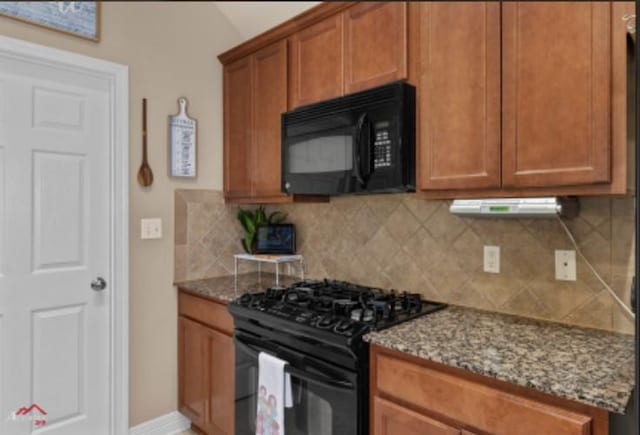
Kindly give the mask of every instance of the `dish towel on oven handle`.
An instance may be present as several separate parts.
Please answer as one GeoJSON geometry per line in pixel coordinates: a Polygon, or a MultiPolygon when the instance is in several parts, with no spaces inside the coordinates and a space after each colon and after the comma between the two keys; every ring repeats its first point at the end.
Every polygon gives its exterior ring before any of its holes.
{"type": "Polygon", "coordinates": [[[284,426],[284,408],[293,406],[290,374],[285,372],[285,368],[288,363],[283,360],[264,352],[260,352],[259,359],[258,392],[256,423],[256,435],[285,435],[284,426]]]}

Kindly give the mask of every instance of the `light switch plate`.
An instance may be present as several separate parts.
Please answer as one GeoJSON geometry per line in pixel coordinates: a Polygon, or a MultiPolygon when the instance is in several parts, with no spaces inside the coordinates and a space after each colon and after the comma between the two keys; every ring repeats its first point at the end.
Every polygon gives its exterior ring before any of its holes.
{"type": "Polygon", "coordinates": [[[141,219],[141,239],[162,239],[162,220],[159,218],[148,218],[146,219],[141,219]]]}
{"type": "Polygon", "coordinates": [[[484,271],[490,273],[500,273],[500,246],[484,246],[484,271]]]}
{"type": "Polygon", "coordinates": [[[555,272],[556,280],[571,281],[576,281],[576,252],[573,250],[555,250],[555,272]]]}

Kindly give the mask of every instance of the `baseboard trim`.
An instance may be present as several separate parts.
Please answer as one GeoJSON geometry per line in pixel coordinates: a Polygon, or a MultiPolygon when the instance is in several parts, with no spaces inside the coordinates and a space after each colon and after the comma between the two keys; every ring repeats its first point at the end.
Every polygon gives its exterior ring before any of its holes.
{"type": "Polygon", "coordinates": [[[130,428],[129,435],[175,435],[187,430],[190,428],[191,423],[187,418],[177,411],[175,411],[159,417],[142,423],[134,427],[130,428]]]}

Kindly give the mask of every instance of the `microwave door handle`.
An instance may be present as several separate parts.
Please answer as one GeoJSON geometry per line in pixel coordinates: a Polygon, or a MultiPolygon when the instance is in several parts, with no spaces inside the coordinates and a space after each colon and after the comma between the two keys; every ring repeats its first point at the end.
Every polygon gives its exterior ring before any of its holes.
{"type": "Polygon", "coordinates": [[[355,141],[353,149],[353,159],[354,163],[353,166],[354,174],[357,180],[360,184],[363,189],[367,185],[362,175],[361,168],[361,146],[362,132],[367,116],[364,112],[359,118],[357,122],[355,133],[355,141]]]}
{"type": "Polygon", "coordinates": [[[364,155],[361,151],[361,166],[360,171],[362,176],[367,184],[373,172],[373,140],[374,136],[372,130],[372,125],[368,117],[365,116],[365,120],[362,127],[361,135],[364,133],[365,142],[360,145],[364,147],[364,155]],[[362,163],[364,163],[364,170],[362,167],[362,163]]]}

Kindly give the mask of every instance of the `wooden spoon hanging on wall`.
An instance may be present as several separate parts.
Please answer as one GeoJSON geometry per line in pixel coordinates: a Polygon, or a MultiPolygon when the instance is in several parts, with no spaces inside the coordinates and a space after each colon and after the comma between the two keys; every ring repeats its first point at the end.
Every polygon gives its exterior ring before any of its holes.
{"type": "Polygon", "coordinates": [[[146,187],[150,186],[153,182],[153,173],[148,163],[147,156],[147,102],[146,98],[143,98],[143,129],[142,134],[143,138],[142,145],[143,152],[142,157],[142,163],[138,172],[138,181],[141,186],[146,187]]]}

